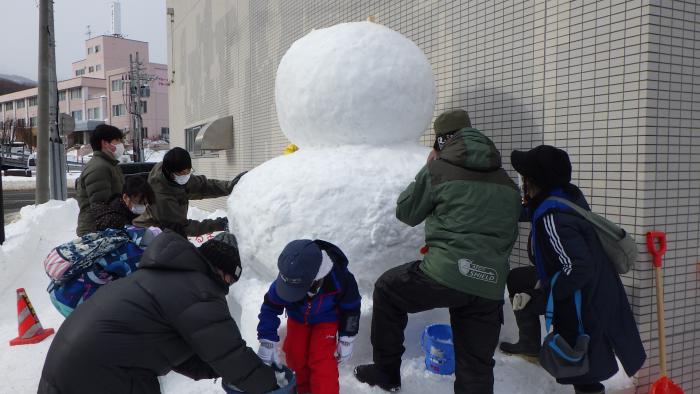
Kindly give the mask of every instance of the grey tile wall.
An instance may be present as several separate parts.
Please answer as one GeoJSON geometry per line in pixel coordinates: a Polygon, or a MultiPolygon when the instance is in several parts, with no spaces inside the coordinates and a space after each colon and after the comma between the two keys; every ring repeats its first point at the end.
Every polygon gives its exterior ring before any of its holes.
{"type": "MultiPolygon", "coordinates": [[[[171,89],[171,133],[174,144],[184,145],[184,129],[217,116],[234,115],[234,149],[195,160],[197,169],[212,177],[226,178],[278,155],[288,142],[279,129],[274,106],[274,75],[282,55],[293,42],[311,30],[343,22],[364,20],[371,14],[381,23],[406,35],[425,51],[434,69],[439,93],[435,113],[461,106],[469,111],[474,124],[494,140],[504,155],[505,167],[510,170],[509,151],[548,143],[567,149],[574,165],[574,180],[588,197],[593,209],[624,225],[637,239],[642,251],[644,234],[651,229],[667,231],[669,240],[665,271],[669,372],[689,393],[700,392],[700,321],[697,302],[700,265],[700,27],[700,6],[693,0],[576,1],[564,0],[461,1],[341,0],[280,1],[252,0],[235,2],[168,0],[168,7],[176,8],[170,65],[177,73],[171,89]]],[[[623,277],[650,359],[639,374],[639,393],[645,392],[658,373],[654,287],[649,257],[642,252],[636,270],[623,277]]],[[[513,252],[513,264],[527,264],[524,235],[513,252]]],[[[224,198],[197,204],[208,209],[223,208],[224,198]]],[[[428,129],[421,141],[430,146],[434,137],[428,129]]]]}

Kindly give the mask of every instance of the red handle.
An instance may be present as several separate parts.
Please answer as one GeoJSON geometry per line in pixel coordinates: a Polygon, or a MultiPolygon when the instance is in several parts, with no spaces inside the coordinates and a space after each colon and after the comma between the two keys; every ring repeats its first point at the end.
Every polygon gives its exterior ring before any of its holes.
{"type": "Polygon", "coordinates": [[[664,232],[653,231],[647,233],[646,239],[647,243],[647,251],[651,254],[653,258],[653,265],[660,268],[662,265],[662,257],[665,253],[667,249],[666,236],[664,232]],[[658,242],[659,249],[656,248],[657,244],[655,241],[659,241],[658,242]]]}

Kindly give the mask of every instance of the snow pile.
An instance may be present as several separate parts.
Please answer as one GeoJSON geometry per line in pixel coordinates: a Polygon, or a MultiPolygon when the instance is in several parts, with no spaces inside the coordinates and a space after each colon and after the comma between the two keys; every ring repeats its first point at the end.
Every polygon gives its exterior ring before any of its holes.
{"type": "Polygon", "coordinates": [[[398,142],[415,142],[422,135],[432,116],[436,94],[432,68],[422,50],[401,34],[381,25],[368,22],[356,22],[336,25],[325,29],[314,30],[293,44],[282,59],[277,72],[275,90],[276,106],[281,128],[285,135],[299,147],[357,144],[379,145],[398,142]]]}
{"type": "Polygon", "coordinates": [[[407,186],[424,163],[429,149],[413,145],[396,148],[371,148],[357,146],[317,149],[303,149],[290,155],[277,157],[253,169],[240,180],[229,199],[229,217],[232,232],[238,237],[242,260],[252,265],[265,278],[271,279],[275,276],[278,255],[289,241],[303,238],[327,240],[339,246],[347,255],[359,281],[364,281],[367,287],[387,268],[402,262],[417,259],[424,239],[422,226],[412,228],[398,221],[394,213],[398,195],[407,186]]]}

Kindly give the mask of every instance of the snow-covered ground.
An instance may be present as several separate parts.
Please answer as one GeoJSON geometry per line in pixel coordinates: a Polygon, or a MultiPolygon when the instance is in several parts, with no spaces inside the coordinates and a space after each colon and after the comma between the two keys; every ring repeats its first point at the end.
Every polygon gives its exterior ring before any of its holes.
{"type": "MultiPolygon", "coordinates": [[[[48,281],[41,265],[43,259],[52,247],[74,238],[78,207],[74,198],[65,202],[51,201],[43,205],[22,207],[20,220],[5,227],[7,239],[0,249],[0,351],[0,379],[3,393],[35,393],[44,359],[53,336],[36,345],[10,347],[8,341],[17,336],[16,288],[25,288],[44,326],[58,329],[64,319],[51,305],[46,289],[48,281]]],[[[425,371],[419,341],[421,331],[429,323],[446,322],[448,318],[445,311],[435,311],[411,316],[406,334],[406,353],[402,370],[402,392],[407,394],[420,393],[452,393],[453,377],[437,376],[425,371]]],[[[518,394],[541,393],[573,393],[572,388],[558,385],[538,366],[518,358],[496,353],[496,393],[518,394]]],[[[255,331],[258,311],[263,295],[273,278],[259,273],[253,267],[244,265],[243,278],[230,289],[229,304],[245,338],[252,347],[257,348],[255,331]]],[[[367,288],[363,288],[363,310],[360,334],[356,342],[355,353],[349,364],[341,367],[341,393],[381,393],[377,388],[373,390],[356,382],[352,375],[352,366],[371,361],[371,348],[369,342],[369,326],[371,319],[371,296],[367,288]]],[[[196,382],[174,373],[161,378],[162,392],[167,394],[222,393],[219,382],[208,380],[196,382]]],[[[619,374],[606,384],[610,393],[623,392],[633,384],[624,374],[619,374]]],[[[515,325],[510,308],[506,306],[506,321],[501,334],[501,340],[515,340],[515,325]]],[[[209,213],[192,207],[190,217],[200,219],[225,215],[224,211],[209,213]]]]}
{"type": "MultiPolygon", "coordinates": [[[[3,190],[31,190],[35,189],[36,185],[36,174],[34,174],[30,177],[14,176],[2,176],[2,184],[3,190]]],[[[81,172],[69,172],[67,175],[67,188],[70,189],[74,188],[75,181],[79,176],[81,172]]]]}

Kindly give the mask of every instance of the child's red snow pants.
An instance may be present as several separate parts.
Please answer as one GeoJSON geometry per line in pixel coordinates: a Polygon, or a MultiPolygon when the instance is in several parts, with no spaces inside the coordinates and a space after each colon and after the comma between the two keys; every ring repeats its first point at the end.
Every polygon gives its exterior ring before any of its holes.
{"type": "Polygon", "coordinates": [[[339,394],[339,376],[337,362],[334,354],[337,346],[337,337],[338,322],[308,325],[297,322],[292,319],[287,319],[287,334],[283,346],[287,364],[296,373],[297,393],[328,394],[339,394]]]}

